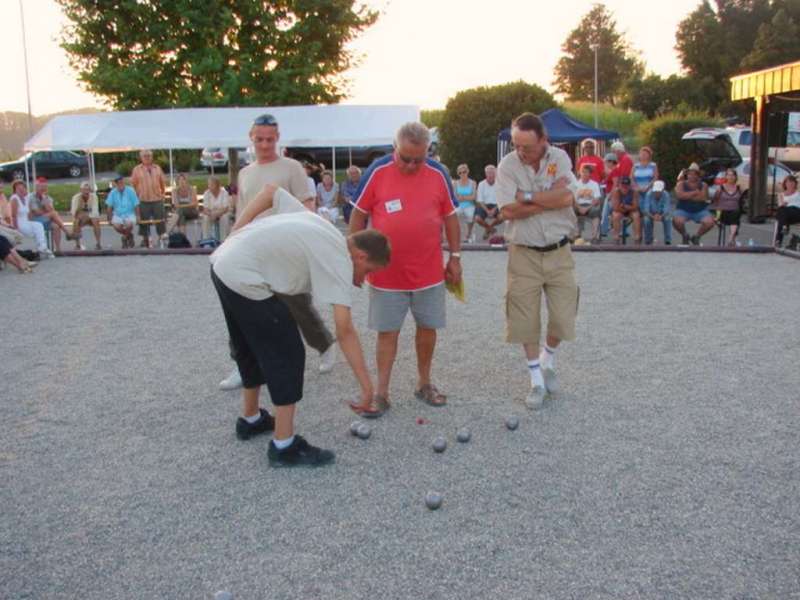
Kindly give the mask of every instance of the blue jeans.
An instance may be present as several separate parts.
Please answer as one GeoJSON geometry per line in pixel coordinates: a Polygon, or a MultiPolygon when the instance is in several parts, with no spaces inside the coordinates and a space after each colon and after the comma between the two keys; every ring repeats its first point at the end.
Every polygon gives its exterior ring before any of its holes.
{"type": "MultiPolygon", "coordinates": [[[[651,215],[643,215],[644,227],[644,240],[646,245],[653,244],[654,232],[654,225],[655,221],[651,215]]],[[[672,219],[671,215],[662,215],[663,232],[664,236],[664,243],[671,244],[672,223],[672,219]]]]}
{"type": "Polygon", "coordinates": [[[611,225],[610,221],[610,217],[612,210],[610,195],[609,193],[605,198],[603,205],[600,227],[600,234],[606,237],[609,233],[611,225]]]}

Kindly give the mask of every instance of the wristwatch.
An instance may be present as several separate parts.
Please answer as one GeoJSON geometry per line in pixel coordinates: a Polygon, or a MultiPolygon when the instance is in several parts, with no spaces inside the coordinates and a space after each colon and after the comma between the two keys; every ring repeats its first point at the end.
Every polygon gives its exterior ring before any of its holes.
{"type": "Polygon", "coordinates": [[[533,199],[534,193],[529,191],[530,192],[523,192],[523,200],[526,202],[531,202],[533,199]]]}

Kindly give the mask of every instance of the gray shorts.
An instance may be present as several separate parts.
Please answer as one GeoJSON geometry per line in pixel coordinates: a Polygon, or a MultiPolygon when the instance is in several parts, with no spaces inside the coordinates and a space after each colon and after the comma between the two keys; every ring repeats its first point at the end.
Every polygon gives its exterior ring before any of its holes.
{"type": "Polygon", "coordinates": [[[402,291],[384,291],[369,287],[370,300],[369,305],[368,325],[370,329],[380,332],[392,332],[401,330],[406,315],[410,308],[416,323],[419,327],[430,329],[440,329],[445,327],[446,321],[445,301],[446,291],[444,283],[419,291],[406,292],[402,291]]]}

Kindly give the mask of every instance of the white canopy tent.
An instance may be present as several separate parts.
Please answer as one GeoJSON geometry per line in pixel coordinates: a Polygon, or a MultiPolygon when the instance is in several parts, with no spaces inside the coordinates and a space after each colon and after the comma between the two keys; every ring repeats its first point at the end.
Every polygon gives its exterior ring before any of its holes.
{"type": "MultiPolygon", "coordinates": [[[[336,147],[347,147],[390,144],[398,127],[406,122],[419,120],[419,107],[410,105],[379,106],[338,105],[313,106],[169,109],[97,113],[55,116],[23,146],[26,151],[79,150],[89,153],[127,151],[142,149],[187,149],[211,147],[247,147],[250,124],[260,114],[271,113],[280,124],[281,147],[334,147],[334,168],[336,147]]],[[[94,185],[93,159],[90,159],[90,174],[94,185]]]]}

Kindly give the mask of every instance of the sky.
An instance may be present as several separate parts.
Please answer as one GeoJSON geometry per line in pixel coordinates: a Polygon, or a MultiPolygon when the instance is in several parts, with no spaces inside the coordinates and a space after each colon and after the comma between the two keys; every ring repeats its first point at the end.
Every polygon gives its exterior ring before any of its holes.
{"type": "MultiPolygon", "coordinates": [[[[360,56],[360,64],[349,72],[350,96],[345,102],[355,104],[414,104],[424,108],[444,108],[448,98],[460,90],[483,85],[494,85],[521,79],[552,91],[553,69],[560,56],[561,43],[592,6],[591,0],[560,0],[552,3],[539,0],[492,0],[486,3],[469,0],[372,0],[367,3],[381,11],[378,22],[351,45],[360,56]]],[[[91,106],[103,107],[102,101],[82,90],[58,41],[66,20],[54,0],[22,0],[26,27],[32,113],[38,115],[91,106]]],[[[645,0],[607,0],[606,5],[616,17],[618,30],[624,33],[634,49],[640,52],[648,70],[663,76],[679,72],[674,35],[678,24],[701,0],[672,0],[668,3],[645,0]]],[[[27,111],[23,44],[20,23],[20,0],[0,0],[0,12],[4,17],[4,32],[0,39],[0,55],[13,58],[5,61],[3,93],[0,97],[0,110],[27,111]]]]}

